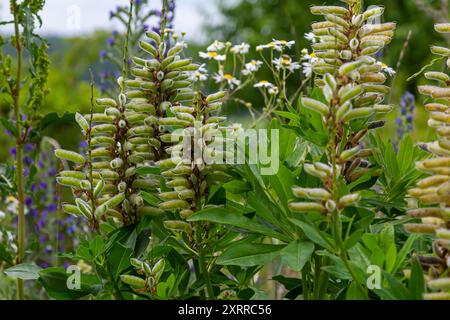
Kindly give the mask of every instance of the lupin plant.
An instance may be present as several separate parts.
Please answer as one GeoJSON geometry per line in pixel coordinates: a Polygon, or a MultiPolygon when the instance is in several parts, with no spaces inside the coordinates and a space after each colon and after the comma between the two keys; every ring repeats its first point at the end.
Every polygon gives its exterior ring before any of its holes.
{"type": "MultiPolygon", "coordinates": [[[[88,145],[87,157],[65,150],[57,150],[56,153],[60,158],[80,164],[77,171],[63,171],[58,179],[59,183],[73,188],[76,196],[76,205],[63,205],[67,212],[78,215],[83,214],[98,228],[99,220],[106,215],[117,219],[125,225],[134,224],[144,215],[157,216],[164,213],[161,209],[145,205],[139,190],[155,190],[159,185],[159,177],[153,174],[139,175],[139,168],[151,166],[155,162],[166,157],[164,150],[164,134],[161,130],[161,124],[170,125],[170,118],[166,119],[165,114],[172,104],[192,99],[193,93],[188,87],[190,83],[188,71],[195,71],[197,67],[188,59],[181,59],[180,54],[185,47],[180,43],[167,48],[166,36],[170,33],[164,30],[164,21],[160,35],[153,31],[147,31],[149,42],[139,41],[140,49],[148,55],[148,59],[133,57],[132,59],[136,66],[130,70],[135,79],[126,79],[127,71],[127,55],[128,41],[125,46],[122,77],[118,79],[120,92],[118,101],[110,98],[101,98],[96,100],[96,105],[102,108],[103,113],[93,113],[85,116],[77,114],[76,119],[84,134],[88,145]]],[[[133,9],[130,4],[130,18],[133,9]]]]}
{"type": "Polygon", "coordinates": [[[305,172],[321,180],[324,188],[294,188],[293,193],[298,198],[306,199],[306,202],[294,202],[289,205],[293,212],[304,214],[314,212],[324,215],[327,222],[326,230],[333,240],[333,252],[342,260],[363,295],[365,290],[348,260],[346,242],[351,225],[346,225],[347,231],[345,231],[345,213],[347,208],[357,206],[361,199],[361,193],[351,193],[346,185],[365,174],[369,163],[364,159],[371,155],[371,150],[362,148],[360,141],[369,130],[378,126],[368,123],[375,114],[390,111],[392,107],[381,104],[390,89],[382,84],[387,80],[379,65],[373,56],[391,41],[395,24],[372,24],[367,21],[381,15],[384,11],[380,6],[362,12],[361,1],[346,0],[347,7],[327,6],[313,6],[311,10],[313,14],[325,15],[326,21],[313,24],[313,32],[319,41],[313,44],[315,54],[319,59],[313,63],[313,71],[318,75],[324,75],[314,81],[321,89],[323,99],[301,98],[301,106],[320,114],[323,123],[328,136],[328,142],[326,148],[326,162],[304,163],[305,172]]]}
{"type": "Polygon", "coordinates": [[[158,195],[163,201],[158,206],[163,210],[173,211],[180,215],[178,220],[166,220],[164,223],[167,228],[181,235],[182,241],[195,253],[197,277],[204,277],[208,298],[214,298],[214,292],[211,282],[209,272],[212,263],[204,258],[207,255],[211,256],[212,252],[207,252],[209,244],[220,232],[209,234],[210,224],[202,222],[190,222],[189,219],[199,211],[215,206],[208,203],[209,196],[214,186],[227,181],[231,178],[227,173],[226,158],[227,151],[224,146],[225,137],[229,137],[233,129],[222,125],[225,119],[219,115],[225,92],[219,92],[207,96],[197,93],[193,101],[182,106],[178,105],[171,107],[171,112],[176,116],[172,118],[166,118],[164,123],[182,126],[183,130],[177,130],[171,134],[171,140],[174,144],[167,148],[167,152],[173,154],[171,158],[157,162],[166,180],[166,185],[171,190],[162,192],[158,195]]]}
{"type": "MultiPolygon", "coordinates": [[[[386,113],[392,110],[392,106],[383,103],[390,89],[384,84],[387,79],[385,74],[392,74],[392,70],[375,59],[376,54],[392,41],[396,23],[373,23],[383,15],[384,8],[376,6],[363,12],[362,0],[340,0],[346,3],[347,7],[335,6],[311,6],[311,12],[316,15],[324,15],[327,21],[314,23],[311,28],[316,40],[312,45],[316,59],[312,64],[313,72],[319,75],[330,74],[336,77],[338,84],[338,90],[344,90],[345,85],[354,84],[357,95],[354,101],[346,107],[351,109],[355,116],[343,121],[343,123],[356,119],[360,120],[358,125],[353,125],[350,131],[339,126],[335,133],[338,140],[343,141],[346,145],[340,147],[346,150],[357,150],[361,140],[367,133],[369,129],[384,126],[383,122],[368,123],[374,115],[386,113]]],[[[362,154],[347,162],[343,168],[346,181],[352,181],[364,171],[359,165],[362,154]]],[[[325,85],[324,79],[318,78],[315,83],[320,87],[325,85]]],[[[330,95],[329,88],[325,86],[323,90],[325,95],[330,95]]]]}
{"type": "MultiPolygon", "coordinates": [[[[425,77],[429,80],[435,81],[436,85],[424,85],[419,87],[419,92],[433,100],[424,106],[430,114],[430,118],[428,122],[429,127],[436,129],[438,139],[433,142],[423,144],[422,148],[429,152],[433,157],[416,164],[417,169],[430,176],[419,181],[414,189],[409,190],[410,196],[416,199],[420,205],[419,208],[415,208],[408,211],[408,215],[413,218],[420,219],[422,223],[409,223],[405,225],[406,230],[410,232],[428,234],[433,235],[434,239],[432,247],[434,256],[420,256],[419,260],[426,272],[427,285],[429,292],[424,295],[424,299],[450,299],[450,210],[449,206],[450,182],[450,147],[448,138],[450,135],[448,110],[449,112],[450,90],[448,70],[450,67],[450,51],[447,47],[432,46],[432,53],[446,60],[446,70],[441,72],[430,71],[425,73],[425,77]]],[[[443,34],[450,34],[450,23],[435,24],[436,31],[443,34]]]]}

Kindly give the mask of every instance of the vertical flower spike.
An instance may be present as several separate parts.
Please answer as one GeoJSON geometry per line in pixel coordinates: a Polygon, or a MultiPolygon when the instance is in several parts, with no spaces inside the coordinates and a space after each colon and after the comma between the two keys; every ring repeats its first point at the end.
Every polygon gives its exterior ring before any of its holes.
{"type": "MultiPolygon", "coordinates": [[[[396,23],[378,23],[384,12],[384,8],[377,6],[362,12],[362,0],[340,0],[346,3],[347,7],[333,6],[311,6],[311,12],[315,15],[323,15],[326,21],[314,23],[312,27],[312,31],[318,41],[312,45],[315,55],[318,59],[313,64],[313,71],[318,75],[329,73],[335,76],[344,68],[347,81],[362,85],[363,93],[353,103],[354,107],[364,107],[377,105],[376,112],[384,113],[391,110],[389,106],[380,105],[389,91],[389,87],[385,86],[386,74],[393,74],[393,70],[374,58],[392,40],[396,26],[396,23]],[[363,68],[359,68],[363,60],[366,64],[363,68]]],[[[315,84],[323,87],[324,82],[320,78],[315,84]]]]}
{"type": "MultiPolygon", "coordinates": [[[[396,23],[378,23],[384,12],[384,8],[378,6],[362,11],[362,0],[340,0],[346,3],[346,7],[336,6],[311,6],[311,12],[316,15],[321,15],[325,17],[325,21],[312,24],[312,29],[316,40],[312,45],[316,59],[313,65],[313,72],[321,77],[316,79],[316,86],[323,88],[324,95],[329,97],[332,92],[322,76],[326,74],[332,75],[336,79],[340,100],[336,103],[342,107],[337,114],[337,121],[344,124],[356,119],[362,120],[348,137],[344,138],[342,130],[346,125],[338,127],[336,133],[340,139],[347,140],[347,144],[340,148],[347,150],[354,150],[369,130],[383,126],[385,122],[368,123],[375,114],[389,113],[393,106],[382,104],[390,90],[384,83],[387,79],[386,74],[394,74],[393,70],[374,58],[383,48],[392,41],[396,23]],[[345,108],[352,108],[351,112],[347,113],[345,108]],[[351,104],[345,102],[352,98],[351,104]]],[[[362,175],[366,170],[359,165],[369,154],[361,153],[358,157],[349,159],[342,167],[343,176],[348,182],[353,181],[362,175]]]]}
{"type": "MultiPolygon", "coordinates": [[[[422,146],[433,155],[433,157],[418,163],[416,168],[431,176],[419,181],[415,187],[409,191],[410,196],[416,198],[421,206],[421,208],[408,211],[408,216],[421,219],[421,223],[404,225],[407,231],[434,235],[433,251],[436,257],[420,257],[421,262],[429,277],[428,286],[430,293],[425,294],[425,299],[450,299],[450,139],[450,115],[450,83],[448,73],[450,66],[450,50],[445,47],[432,47],[432,52],[445,59],[447,72],[425,72],[425,78],[436,82],[436,85],[428,85],[419,87],[420,93],[432,98],[434,100],[424,106],[430,112],[429,127],[436,128],[438,137],[437,141],[426,144],[422,146]]],[[[436,24],[435,29],[441,33],[450,34],[450,23],[436,24]]]]}
{"type": "Polygon", "coordinates": [[[170,109],[175,116],[171,118],[160,119],[160,125],[175,125],[183,128],[166,135],[166,142],[174,144],[165,150],[173,156],[157,163],[163,170],[162,174],[167,180],[166,185],[174,190],[169,192],[161,192],[160,197],[165,201],[159,205],[162,210],[178,210],[182,219],[188,219],[194,212],[204,208],[210,187],[220,182],[226,181],[231,177],[226,174],[226,153],[224,145],[226,133],[231,129],[221,126],[225,118],[217,115],[221,108],[221,100],[225,95],[224,91],[206,97],[198,93],[193,103],[189,106],[174,105],[170,109]]]}

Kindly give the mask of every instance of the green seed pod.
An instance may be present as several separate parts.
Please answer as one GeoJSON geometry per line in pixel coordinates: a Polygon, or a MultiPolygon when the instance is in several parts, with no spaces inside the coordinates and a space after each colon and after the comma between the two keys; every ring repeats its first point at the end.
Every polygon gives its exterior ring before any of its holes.
{"type": "Polygon", "coordinates": [[[144,41],[139,41],[139,47],[143,50],[148,53],[153,57],[155,57],[155,58],[159,56],[157,49],[150,44],[144,41]]]}
{"type": "Polygon", "coordinates": [[[146,285],[146,281],[138,277],[130,275],[120,275],[120,277],[121,281],[135,288],[144,288],[146,285]]]}
{"type": "Polygon", "coordinates": [[[138,209],[138,213],[142,216],[159,217],[163,215],[164,215],[164,211],[160,209],[159,208],[146,206],[147,207],[141,207],[138,209]]]}
{"type": "Polygon", "coordinates": [[[136,179],[138,180],[134,180],[132,186],[133,188],[144,189],[150,189],[148,190],[156,189],[158,186],[159,188],[159,180],[153,179],[136,179]]]}
{"type": "Polygon", "coordinates": [[[64,212],[74,216],[77,217],[82,216],[83,214],[77,206],[68,204],[64,204],[63,203],[62,208],[64,212]]]}
{"type": "Polygon", "coordinates": [[[121,168],[124,164],[124,161],[122,159],[118,158],[114,159],[110,162],[110,164],[111,168],[113,169],[117,169],[121,168]]]}
{"type": "Polygon", "coordinates": [[[172,200],[164,202],[160,204],[159,203],[159,207],[164,210],[173,210],[186,209],[190,208],[190,204],[186,201],[182,200],[172,200]]]}
{"type": "Polygon", "coordinates": [[[80,180],[80,188],[83,190],[89,190],[91,189],[91,185],[90,181],[86,180],[82,180],[81,182],[80,180]]]}
{"type": "Polygon", "coordinates": [[[80,188],[80,186],[81,180],[77,179],[78,178],[64,177],[57,177],[56,179],[57,183],[63,186],[65,186],[75,188],[80,188]]]}
{"type": "Polygon", "coordinates": [[[108,210],[108,206],[104,204],[103,204],[99,206],[95,209],[94,216],[97,218],[95,219],[99,219],[104,215],[105,215],[108,210]]]}
{"type": "Polygon", "coordinates": [[[118,106],[116,101],[112,99],[108,98],[102,98],[100,99],[96,99],[96,101],[97,105],[102,106],[106,106],[118,108],[116,107],[118,106]]]}
{"type": "Polygon", "coordinates": [[[81,155],[75,152],[61,149],[56,149],[55,152],[56,157],[60,159],[70,161],[79,164],[83,164],[86,162],[85,158],[81,155]]]}
{"type": "Polygon", "coordinates": [[[361,195],[358,193],[354,193],[356,194],[352,194],[346,195],[344,196],[339,199],[339,206],[344,207],[353,206],[351,205],[357,204],[361,199],[361,195]]]}
{"type": "Polygon", "coordinates": [[[189,234],[192,232],[192,228],[189,223],[181,221],[164,221],[164,225],[167,229],[172,230],[178,232],[184,232],[189,234]]]}
{"type": "Polygon", "coordinates": [[[117,195],[108,200],[105,204],[108,208],[114,208],[120,205],[125,199],[125,194],[123,193],[121,193],[117,195]]]}
{"type": "Polygon", "coordinates": [[[98,197],[102,192],[105,186],[104,180],[102,178],[96,185],[94,189],[94,198],[98,197]]]}
{"type": "Polygon", "coordinates": [[[89,129],[89,124],[88,122],[81,114],[77,113],[75,115],[75,119],[77,123],[83,131],[85,134],[89,129]]]}
{"type": "Polygon", "coordinates": [[[303,106],[306,108],[319,113],[326,117],[329,115],[329,107],[323,103],[319,101],[312,99],[304,97],[301,100],[303,106]]]}
{"type": "Polygon", "coordinates": [[[358,146],[351,149],[345,151],[341,153],[340,158],[343,162],[349,161],[355,157],[361,152],[361,148],[358,146]]]}
{"type": "Polygon", "coordinates": [[[325,207],[321,204],[312,202],[303,202],[301,203],[290,203],[289,205],[289,209],[290,207],[291,211],[300,213],[315,212],[325,213],[326,211],[325,207]]]}
{"type": "Polygon", "coordinates": [[[344,115],[343,120],[344,121],[349,121],[363,118],[367,118],[373,115],[375,111],[374,110],[373,108],[366,107],[364,108],[359,108],[351,110],[344,115]]]}
{"type": "Polygon", "coordinates": [[[82,180],[86,179],[86,175],[84,172],[76,171],[62,171],[59,173],[61,177],[67,177],[76,179],[81,180],[82,180]]]}
{"type": "Polygon", "coordinates": [[[74,200],[80,212],[86,217],[90,220],[91,218],[92,220],[92,209],[90,205],[85,201],[79,198],[78,198],[74,200]]]}

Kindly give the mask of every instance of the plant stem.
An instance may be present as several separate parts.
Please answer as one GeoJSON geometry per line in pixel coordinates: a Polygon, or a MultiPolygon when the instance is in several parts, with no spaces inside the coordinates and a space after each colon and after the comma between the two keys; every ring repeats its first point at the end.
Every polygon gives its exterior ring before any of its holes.
{"type": "MultiPolygon", "coordinates": [[[[15,125],[17,133],[16,142],[16,178],[18,201],[18,253],[16,261],[16,265],[22,263],[25,255],[25,226],[24,203],[24,187],[23,164],[23,143],[21,135],[20,101],[21,79],[21,73],[23,56],[23,52],[19,27],[19,17],[18,6],[15,0],[12,3],[12,7],[14,18],[15,42],[15,46],[17,53],[17,66],[14,92],[13,93],[15,125]]],[[[17,296],[19,300],[24,300],[24,285],[23,280],[17,278],[17,296]]]]}
{"type": "Polygon", "coordinates": [[[205,280],[206,286],[207,298],[210,299],[214,299],[214,293],[209,274],[209,272],[206,265],[205,258],[204,254],[202,250],[199,251],[198,260],[201,274],[203,275],[205,280]]]}

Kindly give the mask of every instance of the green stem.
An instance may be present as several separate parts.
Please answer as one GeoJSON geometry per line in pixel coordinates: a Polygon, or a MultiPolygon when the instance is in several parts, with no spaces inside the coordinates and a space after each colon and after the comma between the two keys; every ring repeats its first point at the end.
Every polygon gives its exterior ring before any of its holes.
{"type": "Polygon", "coordinates": [[[200,249],[198,256],[198,260],[201,274],[202,274],[205,280],[207,296],[208,299],[214,299],[214,293],[210,278],[205,259],[204,253],[200,249]]]}
{"type": "MultiPolygon", "coordinates": [[[[13,93],[15,124],[17,133],[16,142],[16,177],[18,200],[18,255],[16,261],[17,265],[23,262],[25,253],[25,226],[24,203],[24,187],[23,164],[23,143],[21,135],[20,98],[21,74],[23,55],[19,25],[19,17],[18,6],[15,0],[12,3],[12,7],[14,18],[15,42],[15,46],[17,53],[17,70],[15,86],[13,93]]],[[[24,300],[24,285],[23,280],[17,278],[17,296],[19,300],[24,300]]]]}
{"type": "Polygon", "coordinates": [[[308,283],[308,277],[309,263],[308,264],[304,264],[306,265],[302,268],[301,275],[302,285],[303,295],[303,299],[306,300],[310,300],[310,295],[308,283]]]}

